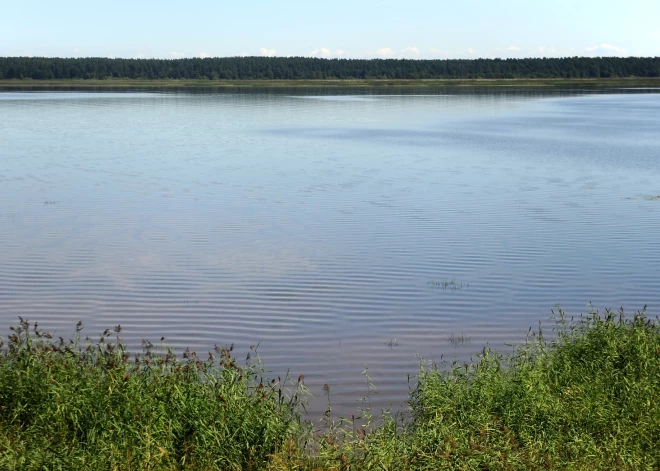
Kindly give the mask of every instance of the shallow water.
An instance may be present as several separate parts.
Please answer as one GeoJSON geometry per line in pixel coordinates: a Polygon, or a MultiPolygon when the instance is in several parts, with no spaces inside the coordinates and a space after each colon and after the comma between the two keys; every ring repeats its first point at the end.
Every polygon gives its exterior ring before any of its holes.
{"type": "Polygon", "coordinates": [[[201,351],[234,342],[242,356],[255,343],[272,374],[303,373],[313,394],[312,412],[324,410],[322,384],[329,383],[334,411],[350,414],[368,390],[361,372],[366,364],[380,394],[372,398],[374,407],[398,406],[407,398],[407,375],[416,373],[419,359],[467,358],[488,342],[496,346],[523,339],[528,328],[547,318],[556,303],[575,316],[587,311],[587,305],[635,310],[647,305],[654,316],[660,308],[660,201],[652,199],[660,194],[660,95],[657,90],[582,90],[536,91],[528,89],[426,90],[276,90],[181,92],[0,92],[0,329],[4,335],[20,314],[66,337],[82,319],[90,336],[120,323],[133,346],[143,337],[201,351]],[[469,342],[454,346],[448,339],[452,334],[469,336],[469,342]]]}

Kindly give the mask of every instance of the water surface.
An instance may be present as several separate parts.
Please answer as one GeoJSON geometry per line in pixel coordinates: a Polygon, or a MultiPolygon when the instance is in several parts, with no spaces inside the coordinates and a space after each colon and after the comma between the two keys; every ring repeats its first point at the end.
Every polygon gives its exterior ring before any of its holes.
{"type": "Polygon", "coordinates": [[[547,318],[556,303],[575,316],[593,306],[638,309],[647,304],[654,315],[660,306],[660,201],[652,199],[660,194],[660,95],[657,90],[557,91],[515,90],[279,90],[197,92],[0,92],[0,329],[4,335],[20,314],[66,337],[82,319],[90,336],[120,323],[132,345],[166,336],[168,344],[205,351],[216,345],[235,343],[242,356],[255,343],[273,374],[303,374],[316,399],[312,410],[323,410],[322,386],[329,383],[334,410],[344,413],[355,409],[367,390],[362,372],[366,364],[379,392],[375,407],[398,406],[407,398],[407,375],[416,373],[419,359],[467,358],[487,342],[496,345],[523,339],[528,328],[547,318]],[[452,334],[469,336],[470,342],[456,346],[447,340],[452,334]]]}

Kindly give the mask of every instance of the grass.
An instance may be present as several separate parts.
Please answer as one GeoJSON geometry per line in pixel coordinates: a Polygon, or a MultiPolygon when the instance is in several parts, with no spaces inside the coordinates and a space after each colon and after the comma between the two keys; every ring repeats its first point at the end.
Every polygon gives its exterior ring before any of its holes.
{"type": "Polygon", "coordinates": [[[147,343],[144,354],[128,363],[122,342],[105,337],[79,350],[80,342],[52,341],[25,322],[18,327],[0,361],[0,469],[199,469],[338,470],[426,470],[449,469],[484,470],[579,469],[660,470],[660,321],[650,319],[644,311],[628,317],[622,312],[591,312],[578,320],[569,320],[560,309],[553,318],[553,333],[530,332],[526,342],[513,348],[508,355],[485,347],[470,363],[429,364],[423,361],[406,411],[373,417],[368,399],[373,389],[369,376],[365,406],[359,417],[332,418],[329,387],[323,387],[328,399],[328,411],[321,422],[313,424],[302,420],[303,384],[290,384],[288,394],[278,382],[268,383],[258,360],[239,365],[228,349],[218,349],[219,360],[202,360],[192,353],[177,361],[171,352],[158,353],[147,343]]]}
{"type": "Polygon", "coordinates": [[[411,392],[409,417],[385,414],[377,425],[356,436],[351,423],[337,424],[330,440],[322,437],[320,450],[311,459],[304,452],[291,460],[301,469],[349,469],[409,470],[463,469],[470,470],[585,469],[660,469],[660,327],[642,312],[629,319],[621,313],[592,314],[575,322],[569,321],[560,310],[555,319],[553,336],[548,341],[541,331],[529,335],[528,341],[506,356],[486,348],[469,364],[422,365],[416,388],[411,392]]]}
{"type": "Polygon", "coordinates": [[[592,87],[613,86],[642,87],[647,86],[660,87],[660,78],[632,78],[561,79],[375,79],[359,80],[355,79],[303,80],[184,80],[162,79],[108,79],[104,80],[90,79],[86,80],[80,79],[38,80],[26,79],[0,80],[0,87],[17,88],[83,88],[207,88],[230,87],[401,87],[472,87],[476,86],[519,87],[558,87],[567,86],[592,87]]]}
{"type": "Polygon", "coordinates": [[[171,350],[145,342],[142,354],[131,358],[119,337],[120,326],[114,332],[106,331],[96,342],[80,341],[81,324],[73,341],[55,340],[23,319],[9,338],[9,344],[0,361],[0,470],[200,469],[249,470],[263,469],[270,453],[300,428],[301,401],[304,391],[302,381],[292,385],[288,378],[267,381],[257,353],[241,364],[232,356],[233,347],[219,348],[205,359],[188,350],[178,359],[171,350]]]}

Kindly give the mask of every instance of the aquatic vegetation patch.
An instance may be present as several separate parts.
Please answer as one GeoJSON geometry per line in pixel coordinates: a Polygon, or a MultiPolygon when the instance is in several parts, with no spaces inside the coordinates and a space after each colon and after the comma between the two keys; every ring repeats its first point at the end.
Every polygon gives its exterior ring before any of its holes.
{"type": "Polygon", "coordinates": [[[468,336],[463,333],[458,334],[452,333],[447,337],[447,341],[451,344],[455,346],[456,346],[468,343],[471,341],[471,337],[468,336]]]}
{"type": "Polygon", "coordinates": [[[635,200],[656,201],[660,201],[660,195],[643,195],[645,196],[637,197],[627,197],[621,199],[628,200],[635,200]]]}
{"type": "Polygon", "coordinates": [[[385,342],[385,346],[386,345],[391,349],[398,347],[400,345],[396,338],[391,338],[385,342]]]}
{"type": "Polygon", "coordinates": [[[458,281],[454,279],[446,279],[441,281],[439,280],[431,280],[426,284],[432,288],[445,290],[452,291],[461,291],[465,288],[468,288],[470,285],[461,281],[458,281]]]}

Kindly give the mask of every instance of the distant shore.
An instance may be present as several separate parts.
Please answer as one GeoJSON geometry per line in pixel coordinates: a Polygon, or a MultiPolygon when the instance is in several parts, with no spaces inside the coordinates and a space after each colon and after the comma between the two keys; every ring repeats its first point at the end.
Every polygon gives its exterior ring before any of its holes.
{"type": "Polygon", "coordinates": [[[618,87],[660,87],[660,77],[656,78],[605,78],[583,79],[420,79],[380,79],[358,80],[353,79],[317,80],[198,80],[146,79],[113,79],[99,80],[95,79],[47,80],[22,79],[0,80],[0,88],[18,89],[22,88],[37,89],[62,88],[210,88],[237,87],[281,88],[290,87],[422,87],[431,88],[454,87],[618,87]]]}

